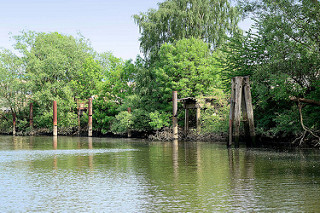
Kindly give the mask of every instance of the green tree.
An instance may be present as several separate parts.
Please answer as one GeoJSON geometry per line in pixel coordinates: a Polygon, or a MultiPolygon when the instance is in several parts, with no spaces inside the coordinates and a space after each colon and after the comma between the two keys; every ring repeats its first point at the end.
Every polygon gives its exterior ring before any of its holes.
{"type": "Polygon", "coordinates": [[[178,91],[179,98],[207,96],[217,95],[221,90],[220,64],[216,61],[217,52],[211,53],[208,44],[199,39],[192,38],[190,39],[183,39],[172,44],[167,43],[162,45],[158,53],[158,60],[146,70],[145,65],[141,65],[136,76],[136,91],[139,97],[138,104],[139,108],[144,111],[149,118],[148,125],[155,129],[159,129],[161,125],[165,126],[169,125],[172,112],[172,91],[178,91]]]}
{"type": "MultiPolygon", "coordinates": [[[[15,47],[22,53],[26,68],[26,73],[25,75],[28,87],[31,92],[31,98],[35,105],[35,125],[39,127],[50,127],[52,122],[52,101],[55,100],[58,102],[58,115],[59,125],[69,127],[77,124],[76,113],[74,113],[75,106],[75,96],[83,97],[92,94],[85,94],[86,92],[80,90],[83,88],[90,89],[94,84],[84,78],[90,77],[97,72],[97,66],[92,60],[93,52],[85,39],[81,37],[77,38],[57,33],[46,33],[24,32],[19,35],[14,37],[16,41],[15,47]]],[[[96,79],[99,80],[98,76],[96,79]]]]}
{"type": "Polygon", "coordinates": [[[239,11],[226,0],[167,0],[158,4],[159,8],[156,10],[151,8],[148,12],[133,16],[135,21],[139,27],[141,35],[140,39],[140,46],[144,54],[148,56],[151,53],[157,52],[163,43],[172,43],[180,39],[193,37],[201,39],[210,44],[212,48],[218,47],[225,42],[226,36],[238,31],[237,25],[239,21],[239,11]]]}
{"type": "MultiPolygon", "coordinates": [[[[227,49],[230,53],[226,59],[226,63],[228,67],[227,71],[230,76],[251,74],[253,83],[253,95],[256,108],[255,110],[258,123],[258,127],[262,133],[271,136],[284,136],[301,132],[299,114],[296,103],[291,100],[312,100],[318,103],[320,98],[319,75],[320,69],[320,13],[318,1],[289,0],[280,0],[276,1],[266,0],[261,1],[253,1],[246,5],[244,9],[250,9],[253,13],[255,17],[255,33],[250,32],[244,37],[239,36],[228,45],[227,49]]],[[[318,106],[305,105],[304,110],[304,123],[315,130],[320,128],[320,123],[316,118],[320,116],[318,106]]]]}
{"type": "Polygon", "coordinates": [[[130,60],[124,61],[107,52],[107,53],[98,54],[97,59],[101,68],[102,77],[102,81],[99,86],[99,90],[98,97],[94,100],[95,112],[93,116],[94,128],[100,131],[105,134],[111,131],[119,134],[122,130],[128,127],[122,127],[121,124],[126,124],[126,122],[118,122],[119,119],[123,118],[128,107],[133,107],[126,101],[127,97],[132,95],[134,86],[133,79],[134,74],[135,70],[134,66],[130,60]]]}
{"type": "MultiPolygon", "coordinates": [[[[0,53],[0,87],[1,107],[9,108],[12,116],[11,119],[17,115],[22,111],[27,100],[27,92],[28,92],[24,78],[25,70],[22,62],[20,58],[10,51],[3,48],[0,53]]],[[[2,121],[2,126],[5,126],[5,124],[12,125],[12,120],[2,121]]]]}

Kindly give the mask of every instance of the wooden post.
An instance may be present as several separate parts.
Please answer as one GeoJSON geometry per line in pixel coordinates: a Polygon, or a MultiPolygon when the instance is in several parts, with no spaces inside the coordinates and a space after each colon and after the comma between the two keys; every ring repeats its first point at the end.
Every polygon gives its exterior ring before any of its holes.
{"type": "Polygon", "coordinates": [[[251,140],[252,145],[254,146],[255,144],[255,139],[256,135],[255,134],[254,119],[252,103],[252,100],[250,86],[249,77],[247,76],[245,77],[244,78],[244,91],[246,106],[246,111],[248,122],[249,129],[251,140]]]}
{"type": "Polygon", "coordinates": [[[234,118],[234,129],[235,143],[235,147],[239,147],[240,128],[241,116],[241,107],[242,95],[242,91],[243,77],[235,77],[235,99],[234,118]]]}
{"type": "Polygon", "coordinates": [[[199,104],[197,104],[196,107],[196,124],[197,134],[200,134],[201,128],[201,109],[199,104]]]}
{"type": "MultiPolygon", "coordinates": [[[[132,137],[131,129],[128,127],[127,137],[130,138],[132,137]]],[[[127,109],[129,114],[131,114],[131,107],[127,107],[129,108],[127,109]]],[[[128,122],[129,124],[129,119],[128,122]]]]}
{"type": "MultiPolygon", "coordinates": [[[[249,129],[248,117],[247,110],[246,99],[245,101],[246,97],[244,89],[244,87],[243,85],[242,96],[241,106],[242,112],[241,110],[242,116],[242,121],[244,125],[243,124],[245,136],[245,141],[247,146],[250,146],[250,144],[249,129]]],[[[244,81],[243,82],[244,84],[244,81]]]]}
{"type": "Polygon", "coordinates": [[[88,117],[89,115],[88,120],[88,136],[91,137],[92,137],[92,98],[89,98],[88,101],[88,117]]]}
{"type": "Polygon", "coordinates": [[[253,111],[251,95],[249,79],[248,75],[245,77],[234,77],[232,80],[231,101],[230,102],[229,127],[229,140],[227,145],[230,146],[232,145],[232,139],[234,135],[235,141],[235,147],[239,147],[240,128],[241,118],[241,113],[245,126],[244,124],[246,135],[250,134],[251,140],[250,140],[252,145],[255,145],[255,133],[254,124],[253,111]]]}
{"type": "Polygon", "coordinates": [[[232,78],[231,83],[232,83],[231,94],[230,104],[229,121],[229,139],[227,145],[229,148],[232,144],[233,134],[233,128],[234,114],[234,110],[235,106],[234,102],[235,90],[235,83],[234,78],[232,78]]]}
{"type": "Polygon", "coordinates": [[[30,112],[29,117],[30,129],[33,130],[33,103],[30,103],[29,106],[29,110],[30,112]]]}
{"type": "Polygon", "coordinates": [[[185,118],[184,133],[186,139],[188,134],[189,128],[189,110],[186,105],[185,103],[185,118]]]}
{"type": "Polygon", "coordinates": [[[13,136],[17,135],[16,134],[16,113],[14,112],[12,113],[13,119],[13,130],[12,128],[13,132],[13,136]]]}
{"type": "Polygon", "coordinates": [[[77,112],[78,116],[78,135],[80,135],[81,131],[81,125],[80,116],[81,112],[80,105],[78,102],[77,106],[78,104],[77,108],[78,114],[77,112]]]}
{"type": "Polygon", "coordinates": [[[53,136],[53,149],[56,150],[57,150],[57,145],[58,137],[57,136],[53,136]]]}
{"type": "Polygon", "coordinates": [[[177,98],[177,91],[173,91],[173,140],[177,140],[178,138],[178,120],[177,116],[178,116],[177,112],[178,108],[177,101],[178,103],[177,98]]]}
{"type": "Polygon", "coordinates": [[[53,101],[53,136],[57,136],[58,135],[57,132],[57,102],[55,101],[53,101]]]}

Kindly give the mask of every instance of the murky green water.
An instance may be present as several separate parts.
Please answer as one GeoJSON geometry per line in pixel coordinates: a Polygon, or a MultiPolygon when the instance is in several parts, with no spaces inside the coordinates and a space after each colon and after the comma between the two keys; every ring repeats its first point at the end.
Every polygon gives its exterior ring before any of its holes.
{"type": "Polygon", "coordinates": [[[135,140],[98,138],[58,137],[57,141],[50,137],[20,137],[0,136],[0,212],[218,212],[320,212],[320,150],[276,151],[261,149],[226,149],[225,144],[207,143],[195,143],[147,142],[135,140]]]}

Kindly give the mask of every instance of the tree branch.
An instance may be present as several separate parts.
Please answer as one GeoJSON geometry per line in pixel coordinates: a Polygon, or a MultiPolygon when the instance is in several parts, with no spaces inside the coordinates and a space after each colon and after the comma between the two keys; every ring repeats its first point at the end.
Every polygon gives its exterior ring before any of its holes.
{"type": "Polygon", "coordinates": [[[302,98],[290,97],[290,100],[294,101],[298,103],[300,102],[309,104],[317,106],[320,106],[320,101],[313,100],[309,99],[302,98]]]}
{"type": "Polygon", "coordinates": [[[298,138],[295,140],[294,141],[294,142],[298,140],[300,140],[299,146],[300,145],[302,144],[305,137],[308,132],[310,134],[314,137],[318,139],[318,141],[315,145],[315,146],[319,146],[320,144],[320,136],[317,135],[312,131],[304,125],[303,120],[302,109],[302,105],[300,101],[298,101],[298,107],[300,118],[300,122],[302,127],[304,131],[302,135],[298,138]]]}

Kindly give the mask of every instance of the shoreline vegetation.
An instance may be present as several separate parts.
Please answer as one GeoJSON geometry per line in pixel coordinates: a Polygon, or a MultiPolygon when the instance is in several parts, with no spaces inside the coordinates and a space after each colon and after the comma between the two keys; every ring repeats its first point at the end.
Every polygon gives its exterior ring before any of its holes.
{"type": "MultiPolygon", "coordinates": [[[[55,32],[42,32],[24,31],[12,37],[14,52],[0,48],[0,132],[26,136],[33,129],[32,134],[52,134],[53,102],[57,104],[58,135],[77,135],[78,127],[85,128],[92,119],[93,136],[125,136],[130,129],[133,137],[141,137],[153,139],[168,140],[172,126],[172,92],[176,91],[180,100],[195,99],[203,108],[200,119],[198,108],[187,111],[190,121],[184,122],[183,104],[179,101],[175,115],[179,128],[201,126],[201,134],[189,133],[187,140],[223,140],[228,131],[230,103],[235,104],[230,99],[232,92],[231,79],[238,76],[250,78],[251,93],[255,127],[255,132],[262,143],[288,141],[298,146],[320,147],[320,1],[286,0],[239,1],[237,5],[224,0],[206,0],[202,1],[182,0],[166,0],[158,4],[158,9],[152,9],[133,16],[133,21],[139,26],[141,55],[134,60],[125,60],[116,57],[110,52],[99,53],[92,48],[89,40],[80,34],[76,37],[55,32]],[[243,32],[238,25],[240,19],[254,17],[254,24],[248,32],[243,32]],[[93,115],[88,110],[86,104],[92,97],[93,115]],[[206,99],[210,99],[210,105],[206,105],[206,99]]],[[[244,115],[236,121],[246,119],[244,115]]],[[[241,129],[246,129],[245,125],[241,124],[241,129]]]]}
{"type": "MultiPolygon", "coordinates": [[[[127,133],[115,134],[111,132],[106,134],[99,132],[93,132],[93,137],[108,138],[122,138],[139,139],[143,139],[149,141],[169,142],[173,141],[172,128],[165,128],[159,131],[147,132],[132,132],[129,138],[127,133]]],[[[297,147],[304,148],[310,148],[315,147],[309,144],[299,144],[294,141],[295,136],[284,138],[276,138],[264,137],[259,134],[256,138],[256,146],[249,145],[246,141],[250,140],[245,136],[243,131],[240,135],[240,146],[245,145],[252,147],[262,147],[283,148],[288,149],[297,147]]],[[[184,130],[180,128],[179,131],[179,137],[178,141],[191,142],[204,142],[223,143],[227,144],[228,138],[228,133],[221,132],[219,133],[202,133],[198,134],[195,129],[190,130],[186,138],[184,134],[184,130]]],[[[88,131],[87,127],[81,129],[81,133],[79,135],[78,127],[72,128],[58,128],[58,136],[84,137],[88,137],[88,131]]],[[[16,136],[52,136],[53,130],[49,128],[41,128],[26,132],[16,132],[16,136]]],[[[12,136],[12,132],[0,132],[0,135],[8,135],[12,136]]]]}

